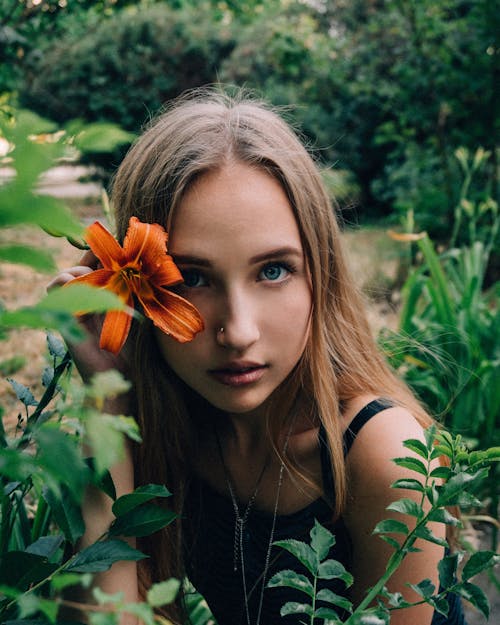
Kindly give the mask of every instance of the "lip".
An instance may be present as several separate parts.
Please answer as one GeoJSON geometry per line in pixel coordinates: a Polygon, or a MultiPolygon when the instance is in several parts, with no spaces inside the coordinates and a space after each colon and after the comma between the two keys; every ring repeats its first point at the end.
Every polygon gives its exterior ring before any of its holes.
{"type": "Polygon", "coordinates": [[[237,387],[255,383],[261,379],[265,372],[268,366],[259,363],[242,361],[228,363],[216,369],[209,370],[209,374],[219,382],[227,386],[232,386],[237,387]]]}

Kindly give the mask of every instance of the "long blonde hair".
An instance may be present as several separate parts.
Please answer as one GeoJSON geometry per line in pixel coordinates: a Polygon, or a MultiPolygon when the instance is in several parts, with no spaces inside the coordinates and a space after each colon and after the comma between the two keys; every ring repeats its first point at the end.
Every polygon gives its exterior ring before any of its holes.
{"type": "MultiPolygon", "coordinates": [[[[286,193],[298,224],[311,278],[313,305],[310,335],[299,365],[287,382],[287,396],[306,400],[314,417],[323,423],[330,446],[335,487],[334,515],[339,516],[344,509],[347,489],[340,416],[342,403],[361,394],[385,396],[408,408],[423,425],[429,425],[430,419],[405,385],[394,376],[376,346],[365,316],[363,300],[349,275],[334,207],[324,188],[317,166],[297,136],[277,113],[261,102],[241,96],[231,97],[216,90],[201,90],[179,99],[155,120],[127,154],[115,177],[112,196],[119,237],[124,237],[130,216],[168,226],[186,190],[203,174],[218,169],[231,160],[262,168],[278,180],[286,193]]],[[[195,451],[196,441],[189,412],[189,390],[172,372],[159,354],[149,325],[145,323],[135,330],[137,416],[142,429],[143,444],[137,451],[136,472],[138,483],[163,481],[174,491],[174,507],[180,512],[189,474],[189,459],[195,451]]],[[[182,574],[181,523],[169,527],[146,546],[153,555],[143,582],[182,574]]],[[[270,432],[277,450],[277,424],[271,424],[270,432]]]]}

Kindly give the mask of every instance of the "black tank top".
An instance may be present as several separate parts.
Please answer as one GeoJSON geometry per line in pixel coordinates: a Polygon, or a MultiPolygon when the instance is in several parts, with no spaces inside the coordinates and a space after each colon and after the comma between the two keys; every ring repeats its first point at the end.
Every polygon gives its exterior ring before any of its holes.
{"type": "MultiPolygon", "coordinates": [[[[229,497],[221,494],[200,478],[193,477],[188,491],[183,515],[185,528],[183,532],[184,552],[187,576],[199,592],[205,597],[219,625],[247,625],[241,570],[233,571],[234,528],[235,521],[233,505],[229,497]]],[[[320,427],[318,438],[320,450],[324,496],[295,513],[277,516],[273,541],[293,538],[309,543],[311,530],[317,520],[334,534],[336,540],[327,557],[340,561],[349,571],[352,554],[351,541],[342,518],[332,521],[332,503],[334,499],[334,484],[329,450],[324,429],[320,427]]],[[[248,603],[251,623],[255,624],[261,595],[262,579],[273,518],[272,514],[253,507],[246,522],[243,537],[248,603]]],[[[260,625],[298,625],[304,618],[303,613],[280,617],[280,609],[288,601],[304,602],[305,594],[288,588],[266,588],[263,597],[260,625]]],[[[344,435],[344,454],[348,453],[359,431],[374,415],[394,404],[386,400],[378,399],[365,406],[354,418],[344,435]]],[[[278,571],[292,569],[307,576],[307,569],[288,552],[278,547],[272,547],[266,582],[278,571]]],[[[454,594],[450,599],[451,609],[447,619],[435,612],[431,625],[465,625],[459,598],[454,594]]],[[[318,580],[318,589],[327,588],[340,595],[346,596],[345,584],[335,580],[318,580]]],[[[340,618],[346,616],[339,611],[340,618]]]]}

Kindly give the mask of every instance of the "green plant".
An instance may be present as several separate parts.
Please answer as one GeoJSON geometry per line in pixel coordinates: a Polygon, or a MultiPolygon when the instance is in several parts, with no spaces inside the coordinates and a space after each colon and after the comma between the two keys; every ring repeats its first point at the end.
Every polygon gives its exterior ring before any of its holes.
{"type": "Polygon", "coordinates": [[[428,602],[439,613],[447,615],[449,607],[446,597],[448,592],[456,593],[470,602],[488,618],[489,604],[484,592],[470,580],[480,572],[491,568],[500,562],[500,556],[491,551],[479,551],[471,555],[464,564],[465,552],[459,551],[445,555],[438,565],[440,587],[438,591],[428,578],[410,586],[422,599],[409,604],[400,593],[388,592],[386,585],[405,557],[417,549],[414,545],[417,539],[433,542],[446,548],[447,542],[432,533],[427,524],[432,521],[452,526],[459,526],[461,522],[448,511],[451,506],[469,507],[479,503],[475,494],[491,465],[500,459],[500,448],[469,452],[459,435],[455,437],[445,431],[439,431],[434,425],[425,431],[425,443],[416,439],[406,440],[403,445],[417,455],[398,458],[393,462],[418,474],[416,478],[401,479],[392,484],[392,488],[416,491],[421,501],[405,498],[392,502],[387,509],[414,518],[412,530],[404,521],[392,519],[379,522],[374,531],[394,549],[384,573],[355,609],[346,597],[325,589],[315,592],[318,579],[340,579],[349,587],[353,581],[352,577],[338,561],[328,559],[328,554],[335,541],[334,536],[317,522],[310,534],[311,544],[296,540],[278,541],[274,543],[292,553],[308,571],[309,577],[290,570],[278,572],[267,582],[270,588],[284,586],[294,589],[306,597],[303,602],[288,602],[281,608],[281,615],[300,613],[305,614],[304,624],[347,625],[382,625],[390,623],[390,612],[428,602]],[[446,457],[450,465],[432,469],[432,461],[441,456],[446,457]],[[350,616],[341,620],[337,610],[338,606],[350,616]],[[394,533],[402,536],[400,542],[394,538],[394,533]]]}

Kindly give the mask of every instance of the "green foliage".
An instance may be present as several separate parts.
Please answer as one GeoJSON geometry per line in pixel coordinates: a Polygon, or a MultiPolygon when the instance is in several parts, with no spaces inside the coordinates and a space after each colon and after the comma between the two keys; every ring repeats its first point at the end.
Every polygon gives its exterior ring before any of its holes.
{"type": "Polygon", "coordinates": [[[21,103],[59,122],[85,116],[85,121],[112,121],[129,130],[138,131],[150,114],[157,111],[169,99],[189,88],[215,81],[218,61],[232,45],[229,30],[212,19],[208,8],[203,5],[195,10],[188,6],[183,11],[174,11],[163,3],[129,8],[119,12],[112,19],[103,21],[87,32],[85,37],[74,37],[72,33],[52,43],[38,58],[34,58],[27,74],[27,83],[20,92],[21,103]]]}
{"type": "MultiPolygon", "coordinates": [[[[391,487],[399,489],[410,489],[421,493],[417,499],[402,498],[390,504],[387,509],[416,519],[411,531],[406,523],[396,519],[383,520],[373,530],[394,549],[386,567],[385,572],[355,609],[346,597],[325,589],[317,591],[317,581],[322,578],[327,579],[339,578],[348,586],[352,584],[352,577],[339,562],[327,558],[330,550],[335,543],[334,536],[317,522],[310,533],[310,544],[295,540],[278,541],[274,544],[287,550],[307,569],[309,576],[300,574],[293,570],[280,571],[269,580],[268,587],[288,587],[304,593],[304,603],[288,602],[281,609],[281,616],[298,612],[305,615],[304,623],[332,625],[343,623],[347,625],[383,625],[390,622],[390,613],[394,610],[407,608],[420,602],[407,602],[401,594],[388,592],[386,585],[405,557],[416,549],[414,545],[417,538],[446,547],[448,543],[432,533],[428,526],[431,521],[455,526],[461,523],[447,510],[447,506],[469,506],[475,503],[474,489],[483,480],[491,465],[500,461],[500,447],[487,449],[481,452],[468,452],[459,435],[455,437],[432,426],[425,433],[425,443],[416,439],[405,440],[404,445],[413,455],[395,459],[396,464],[414,471],[419,475],[415,478],[397,480],[391,487]],[[449,466],[432,469],[432,460],[443,455],[449,462],[449,466]],[[347,618],[341,618],[338,608],[350,614],[347,618]],[[394,533],[402,536],[400,540],[394,539],[394,533]],[[440,480],[444,471],[446,480],[440,480]],[[317,601],[321,601],[321,607],[317,607],[317,601]],[[374,601],[379,604],[371,608],[374,601]]],[[[465,552],[458,551],[444,556],[439,565],[439,590],[427,579],[415,584],[407,584],[438,612],[446,616],[449,609],[447,594],[453,592],[468,600],[488,619],[489,603],[481,588],[470,581],[474,576],[500,563],[500,556],[492,551],[479,551],[471,555],[464,565],[465,552]]]]}

